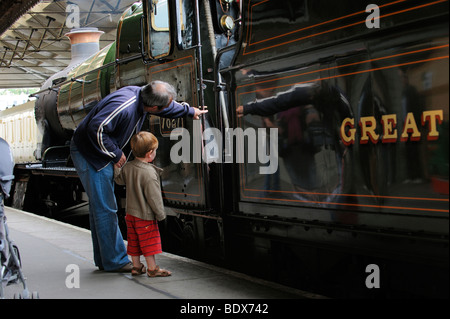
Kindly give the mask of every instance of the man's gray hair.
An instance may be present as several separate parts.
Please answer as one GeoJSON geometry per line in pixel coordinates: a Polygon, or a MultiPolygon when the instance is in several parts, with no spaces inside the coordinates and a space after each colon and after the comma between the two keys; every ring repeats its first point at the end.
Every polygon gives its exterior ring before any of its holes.
{"type": "Polygon", "coordinates": [[[141,94],[142,100],[144,105],[149,107],[156,106],[161,110],[167,106],[168,106],[171,101],[175,99],[176,95],[177,95],[174,87],[170,84],[166,82],[160,81],[153,81],[146,85],[141,88],[141,94]]]}

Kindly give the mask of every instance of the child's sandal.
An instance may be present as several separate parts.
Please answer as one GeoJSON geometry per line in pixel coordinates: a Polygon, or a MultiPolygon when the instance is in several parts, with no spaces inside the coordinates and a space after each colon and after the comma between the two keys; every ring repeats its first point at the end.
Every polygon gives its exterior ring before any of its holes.
{"type": "Polygon", "coordinates": [[[131,275],[134,276],[142,275],[142,274],[146,272],[146,270],[145,266],[141,263],[142,264],[138,267],[133,267],[131,271],[131,275]]]}
{"type": "Polygon", "coordinates": [[[157,267],[153,270],[147,269],[147,273],[148,277],[164,277],[171,276],[171,272],[169,271],[164,269],[160,269],[159,266],[155,266],[157,267]]]}

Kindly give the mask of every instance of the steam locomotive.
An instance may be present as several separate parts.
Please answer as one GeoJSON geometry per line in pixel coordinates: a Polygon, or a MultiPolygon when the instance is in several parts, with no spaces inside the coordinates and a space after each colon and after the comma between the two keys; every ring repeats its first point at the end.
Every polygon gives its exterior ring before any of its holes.
{"type": "MultiPolygon", "coordinates": [[[[119,21],[116,42],[98,52],[99,30],[73,30],[68,36],[73,40],[72,53],[77,57],[68,68],[51,77],[36,95],[35,118],[42,137],[35,152],[38,162],[17,164],[11,205],[24,210],[54,214],[85,202],[82,188],[69,156],[68,143],[73,131],[88,112],[102,97],[124,86],[145,84],[154,79],[172,83],[178,92],[178,99],[194,106],[208,105],[208,115],[199,120],[184,118],[172,120],[148,114],[144,128],[158,136],[160,146],[155,164],[164,169],[162,187],[168,219],[160,226],[165,250],[212,262],[287,285],[335,297],[402,297],[407,296],[448,297],[449,225],[448,172],[448,48],[448,0],[378,0],[375,6],[368,1],[281,0],[144,0],[128,8],[119,21]],[[174,150],[180,141],[180,131],[189,132],[190,153],[176,164],[173,160],[174,150]]],[[[117,196],[123,213],[125,191],[117,186],[117,196]]]]}

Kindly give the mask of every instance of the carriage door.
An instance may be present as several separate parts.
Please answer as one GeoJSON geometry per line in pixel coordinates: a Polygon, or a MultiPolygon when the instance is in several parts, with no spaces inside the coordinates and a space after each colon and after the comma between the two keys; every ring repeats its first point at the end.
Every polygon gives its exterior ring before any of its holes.
{"type": "MultiPolygon", "coordinates": [[[[149,31],[146,46],[148,54],[146,74],[147,82],[161,80],[172,84],[177,89],[177,102],[186,102],[192,106],[199,106],[199,101],[197,87],[196,52],[193,39],[195,27],[194,11],[192,1],[179,0],[170,2],[166,0],[147,0],[147,27],[149,31]]],[[[201,129],[200,121],[195,121],[188,117],[176,119],[166,119],[153,115],[148,118],[149,130],[159,138],[159,148],[155,164],[164,169],[162,186],[165,203],[170,206],[196,209],[200,210],[206,208],[205,187],[205,181],[201,154],[202,150],[201,129]],[[171,134],[175,128],[186,128],[185,132],[176,139],[171,139],[171,134]],[[182,142],[185,147],[180,147],[182,142]]]]}

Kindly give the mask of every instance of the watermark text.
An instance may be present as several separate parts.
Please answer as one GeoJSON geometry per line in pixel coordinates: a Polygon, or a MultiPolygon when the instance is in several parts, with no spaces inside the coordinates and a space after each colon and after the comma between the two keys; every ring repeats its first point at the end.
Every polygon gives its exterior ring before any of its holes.
{"type": "Polygon", "coordinates": [[[66,8],[66,13],[68,14],[66,20],[66,26],[69,28],[80,28],[80,10],[78,5],[74,4],[68,4],[66,8]]]}
{"type": "Polygon", "coordinates": [[[188,163],[201,163],[202,160],[207,163],[234,163],[257,163],[257,159],[261,165],[259,169],[259,174],[274,174],[278,169],[278,129],[270,127],[268,135],[266,128],[248,128],[244,130],[242,128],[226,129],[224,135],[218,128],[207,128],[202,132],[199,120],[194,120],[193,133],[193,138],[188,130],[184,128],[177,128],[172,131],[170,135],[170,140],[180,140],[172,146],[170,153],[171,161],[176,164],[181,162],[188,163]],[[247,147],[245,153],[245,139],[247,139],[247,147]],[[232,153],[236,150],[235,154],[232,153]]]}
{"type": "Polygon", "coordinates": [[[380,10],[377,4],[369,4],[366,8],[366,12],[369,13],[370,13],[366,19],[366,27],[370,29],[375,28],[380,28],[380,10]]]}
{"type": "Polygon", "coordinates": [[[80,288],[80,270],[78,265],[74,264],[70,264],[66,266],[65,272],[70,274],[66,277],[65,284],[68,289],[79,288],[80,288]]]}
{"type": "Polygon", "coordinates": [[[365,284],[368,289],[373,289],[373,288],[377,289],[380,288],[380,269],[378,265],[374,264],[368,264],[366,268],[366,273],[370,273],[366,278],[365,284]]]}

